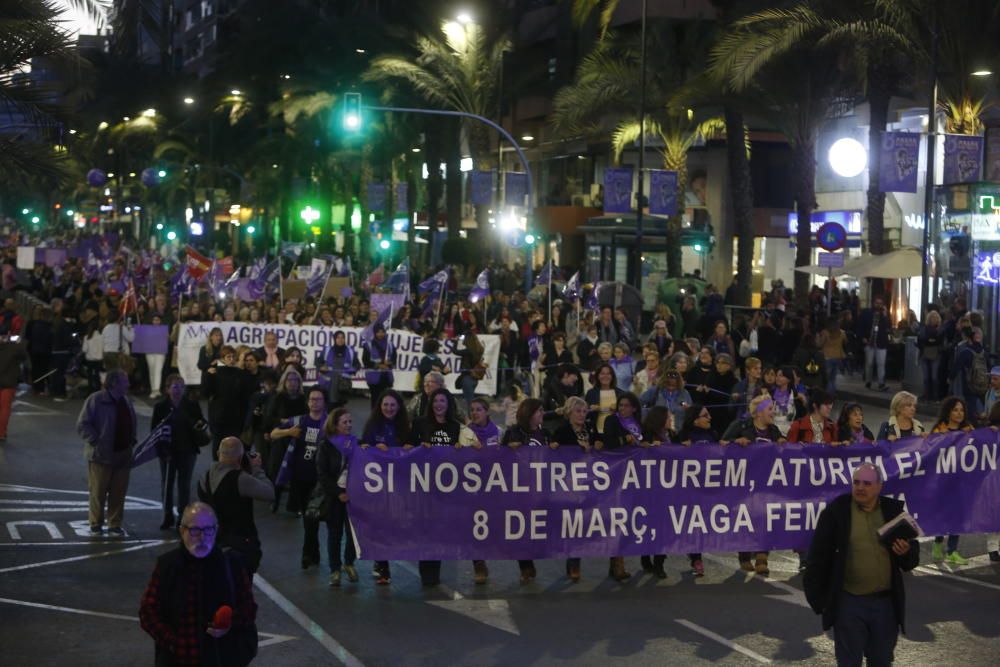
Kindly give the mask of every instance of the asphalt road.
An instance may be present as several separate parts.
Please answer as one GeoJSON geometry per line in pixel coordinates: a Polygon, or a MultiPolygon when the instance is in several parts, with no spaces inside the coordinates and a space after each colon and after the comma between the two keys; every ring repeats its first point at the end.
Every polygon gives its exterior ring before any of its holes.
{"type": "MultiPolygon", "coordinates": [[[[265,555],[255,586],[262,643],[256,665],[664,665],[791,663],[825,665],[833,663],[833,643],[804,601],[794,553],[774,552],[769,579],[742,573],[733,554],[706,554],[706,577],[694,580],[682,555],[668,558],[668,579],[662,581],[637,573],[623,586],[606,579],[607,560],[585,560],[583,581],[572,585],[564,578],[562,562],[541,561],[535,585],[519,586],[516,563],[492,562],[490,584],[474,586],[471,563],[445,563],[442,587],[422,589],[413,563],[394,563],[392,587],[375,587],[369,562],[359,562],[360,583],[327,588],[327,568],[300,569],[301,530],[297,518],[257,507],[265,555]]],[[[172,547],[174,536],[159,531],[159,470],[153,463],[132,473],[124,539],[89,538],[86,519],[86,470],[74,424],[81,401],[58,403],[25,395],[18,399],[8,441],[0,446],[0,661],[6,667],[58,665],[150,665],[154,646],[136,622],[139,600],[157,555],[172,547]]],[[[963,568],[929,564],[907,577],[908,633],[897,649],[897,663],[903,665],[996,664],[1000,651],[1000,567],[988,563],[983,536],[963,536],[960,551],[973,559],[963,568]]],[[[140,398],[141,432],[148,428],[149,409],[140,398]]],[[[202,456],[194,475],[208,467],[207,453],[202,456]]],[[[924,544],[921,562],[930,562],[930,544],[924,544]]],[[[366,414],[367,401],[358,401],[356,414],[366,414]]]]}

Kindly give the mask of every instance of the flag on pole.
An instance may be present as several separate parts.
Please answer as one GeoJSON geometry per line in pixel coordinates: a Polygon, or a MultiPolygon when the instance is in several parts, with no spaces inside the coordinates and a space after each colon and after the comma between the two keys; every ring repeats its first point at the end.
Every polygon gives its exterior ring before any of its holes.
{"type": "Polygon", "coordinates": [[[360,342],[364,343],[374,338],[375,328],[378,324],[388,332],[391,325],[393,313],[393,304],[390,303],[388,308],[385,308],[382,313],[375,312],[372,316],[370,322],[360,335],[360,342]]]}
{"type": "Polygon", "coordinates": [[[534,286],[547,285],[551,282],[553,266],[552,260],[546,261],[546,263],[535,281],[534,286]]]}
{"type": "Polygon", "coordinates": [[[287,258],[293,261],[297,261],[303,252],[305,247],[305,242],[292,242],[282,241],[280,247],[280,253],[281,257],[287,258]]]}
{"type": "Polygon", "coordinates": [[[185,246],[187,273],[197,283],[212,269],[213,263],[209,258],[201,254],[189,245],[185,246]]]}
{"type": "Polygon", "coordinates": [[[403,260],[396,269],[386,280],[382,286],[385,289],[397,294],[406,292],[409,288],[410,280],[409,273],[410,269],[408,257],[403,260]]]}
{"type": "Polygon", "coordinates": [[[307,296],[317,296],[322,294],[331,275],[334,267],[333,256],[323,256],[313,260],[313,270],[307,282],[306,293],[307,296]]]}
{"type": "Polygon", "coordinates": [[[584,307],[588,310],[599,311],[599,292],[601,288],[601,283],[597,282],[588,295],[585,302],[584,307]]]}
{"type": "Polygon", "coordinates": [[[269,290],[274,288],[277,284],[280,273],[280,258],[276,258],[262,268],[256,278],[251,278],[247,286],[250,293],[253,299],[259,299],[266,295],[269,290]]]}
{"type": "Polygon", "coordinates": [[[477,276],[475,284],[470,292],[469,298],[471,302],[476,302],[490,295],[490,288],[489,281],[490,275],[489,268],[486,268],[477,276]]]}
{"type": "Polygon", "coordinates": [[[340,277],[350,277],[352,272],[351,260],[349,256],[340,264],[340,269],[338,275],[340,277]]]}
{"type": "Polygon", "coordinates": [[[138,305],[136,289],[132,278],[129,278],[128,285],[121,302],[120,307],[120,314],[122,318],[124,318],[133,313],[137,313],[138,305]]]}
{"type": "Polygon", "coordinates": [[[418,286],[418,294],[422,296],[423,295],[436,290],[438,291],[442,291],[443,286],[447,284],[449,278],[447,270],[443,269],[427,279],[421,282],[418,286]]]}
{"type": "Polygon", "coordinates": [[[381,285],[384,280],[384,265],[380,264],[375,270],[370,273],[367,279],[367,287],[370,289],[381,285]]]}
{"type": "Polygon", "coordinates": [[[580,293],[580,275],[578,270],[568,281],[563,291],[564,298],[571,302],[575,302],[579,299],[580,293]]]}
{"type": "Polygon", "coordinates": [[[148,436],[134,448],[131,466],[133,468],[153,460],[157,457],[157,445],[162,441],[170,439],[172,434],[169,416],[159,423],[155,428],[151,430],[148,436]]]}

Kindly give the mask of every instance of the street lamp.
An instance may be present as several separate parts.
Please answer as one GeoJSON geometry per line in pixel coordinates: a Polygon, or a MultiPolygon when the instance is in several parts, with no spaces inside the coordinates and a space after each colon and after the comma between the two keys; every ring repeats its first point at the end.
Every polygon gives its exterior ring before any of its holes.
{"type": "Polygon", "coordinates": [[[845,137],[834,142],[828,153],[828,160],[835,173],[846,178],[850,178],[860,175],[867,165],[867,153],[863,145],[853,138],[845,137]]]}
{"type": "Polygon", "coordinates": [[[987,77],[992,75],[994,73],[990,70],[986,69],[978,69],[971,72],[971,76],[982,77],[987,77]]]}
{"type": "Polygon", "coordinates": [[[472,23],[473,19],[470,13],[466,11],[462,11],[456,15],[456,19],[460,24],[465,25],[472,23]]]}
{"type": "Polygon", "coordinates": [[[195,102],[194,98],[190,97],[187,97],[183,98],[183,103],[186,105],[191,105],[195,102]]]}

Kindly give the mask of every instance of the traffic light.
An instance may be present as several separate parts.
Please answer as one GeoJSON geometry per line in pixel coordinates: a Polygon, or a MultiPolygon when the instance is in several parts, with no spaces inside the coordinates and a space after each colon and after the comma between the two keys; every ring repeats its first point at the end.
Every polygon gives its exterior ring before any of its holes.
{"type": "Polygon", "coordinates": [[[524,237],[524,243],[527,245],[533,245],[536,240],[536,236],[531,233],[526,233],[524,237]]]}
{"type": "Polygon", "coordinates": [[[311,225],[318,220],[322,216],[318,210],[312,208],[311,205],[307,205],[300,213],[300,217],[307,225],[311,225]]]}
{"type": "Polygon", "coordinates": [[[379,247],[383,250],[388,250],[390,247],[390,241],[386,239],[382,239],[379,243],[379,247]]]}
{"type": "Polygon", "coordinates": [[[343,125],[344,129],[350,132],[356,132],[360,130],[362,125],[361,93],[346,93],[344,99],[343,125]]]}
{"type": "Polygon", "coordinates": [[[255,226],[251,225],[250,225],[245,228],[247,233],[247,234],[252,235],[254,234],[256,230],[255,226]]]}

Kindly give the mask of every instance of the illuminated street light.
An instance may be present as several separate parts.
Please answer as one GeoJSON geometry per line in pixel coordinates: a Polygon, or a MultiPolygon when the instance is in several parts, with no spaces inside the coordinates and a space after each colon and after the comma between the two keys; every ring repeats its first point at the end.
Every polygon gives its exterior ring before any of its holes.
{"type": "Polygon", "coordinates": [[[167,235],[167,239],[172,241],[176,239],[177,236],[175,231],[169,231],[167,235]]]}
{"type": "Polygon", "coordinates": [[[183,101],[185,105],[190,105],[194,104],[195,100],[191,97],[184,97],[183,101]]]}
{"type": "Polygon", "coordinates": [[[465,11],[463,11],[457,14],[456,19],[460,24],[466,25],[472,23],[473,19],[470,13],[465,11]]]}
{"type": "Polygon", "coordinates": [[[124,116],[123,119],[124,122],[128,122],[132,119],[128,116],[124,116]]]}
{"type": "Polygon", "coordinates": [[[167,172],[164,170],[158,170],[157,174],[159,178],[164,178],[167,176],[167,172]]]}
{"type": "Polygon", "coordinates": [[[23,208],[22,211],[22,213],[23,215],[27,215],[30,211],[31,210],[27,208],[23,208]]]}
{"type": "Polygon", "coordinates": [[[33,216],[31,219],[32,224],[37,224],[40,222],[40,218],[37,216],[33,216]]]}
{"type": "Polygon", "coordinates": [[[155,108],[148,108],[142,112],[142,116],[149,118],[151,117],[155,117],[156,113],[156,112],[155,108]]]}
{"type": "Polygon", "coordinates": [[[67,132],[71,135],[75,135],[77,132],[77,130],[73,129],[71,129],[67,132]]]}
{"type": "Polygon", "coordinates": [[[164,227],[162,223],[157,223],[156,225],[156,229],[159,231],[163,229],[163,227],[164,227]]]}
{"type": "Polygon", "coordinates": [[[829,163],[835,173],[843,177],[849,178],[857,176],[862,173],[867,165],[867,153],[863,145],[853,138],[841,138],[834,143],[829,150],[828,157],[829,163]]]}
{"type": "Polygon", "coordinates": [[[990,76],[994,73],[990,70],[986,69],[980,69],[972,72],[971,73],[972,76],[981,77],[985,77],[990,76]]]}
{"type": "Polygon", "coordinates": [[[103,121],[98,125],[98,131],[107,129],[109,125],[107,122],[103,121]]]}
{"type": "Polygon", "coordinates": [[[533,141],[534,140],[534,136],[529,134],[526,134],[521,136],[521,140],[527,142],[533,141]]]}
{"type": "Polygon", "coordinates": [[[241,90],[237,89],[233,89],[232,88],[231,93],[233,96],[239,96],[242,94],[241,90]]]}
{"type": "Polygon", "coordinates": [[[388,250],[390,246],[390,242],[388,240],[384,239],[380,241],[379,245],[382,250],[388,250]]]}

